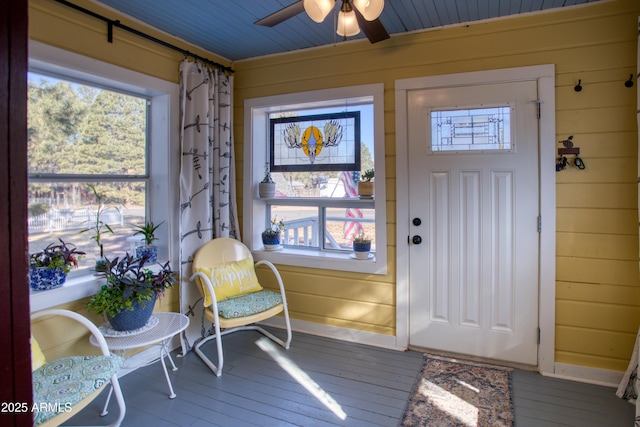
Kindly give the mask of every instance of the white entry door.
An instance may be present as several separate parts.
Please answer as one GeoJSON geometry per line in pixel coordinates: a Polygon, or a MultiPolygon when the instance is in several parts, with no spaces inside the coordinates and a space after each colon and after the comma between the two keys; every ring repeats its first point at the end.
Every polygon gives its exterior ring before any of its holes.
{"type": "Polygon", "coordinates": [[[539,203],[539,179],[537,97],[537,82],[528,81],[415,90],[407,93],[409,156],[410,267],[409,340],[411,346],[533,365],[537,364],[538,329],[539,203]]]}

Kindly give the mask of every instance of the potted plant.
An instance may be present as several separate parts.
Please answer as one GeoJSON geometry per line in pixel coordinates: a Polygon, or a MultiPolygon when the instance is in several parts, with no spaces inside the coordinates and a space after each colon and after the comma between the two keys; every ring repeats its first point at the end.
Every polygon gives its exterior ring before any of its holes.
{"type": "Polygon", "coordinates": [[[137,258],[127,253],[124,257],[115,259],[111,261],[107,260],[107,270],[99,274],[106,279],[106,283],[101,288],[87,303],[87,309],[97,314],[106,316],[113,329],[120,331],[129,331],[144,327],[152,314],[157,297],[162,297],[166,289],[171,288],[176,281],[175,274],[168,262],[161,266],[158,272],[145,267],[148,261],[147,257],[137,258]]]}
{"type": "Polygon", "coordinates": [[[265,168],[265,176],[259,184],[259,197],[264,198],[270,198],[275,196],[276,188],[276,184],[273,180],[270,174],[269,165],[267,164],[265,168]]]}
{"type": "Polygon", "coordinates": [[[357,189],[358,193],[361,198],[373,198],[374,194],[374,181],[373,183],[374,175],[374,169],[370,169],[361,174],[361,180],[357,184],[357,189]]]}
{"type": "Polygon", "coordinates": [[[371,239],[361,230],[356,236],[353,241],[353,248],[354,254],[356,259],[367,259],[370,257],[371,243],[371,239]]]}
{"type": "Polygon", "coordinates": [[[33,290],[47,290],[57,288],[63,285],[66,279],[67,274],[74,268],[78,268],[78,259],[86,252],[78,251],[75,245],[65,242],[59,238],[59,244],[55,243],[51,243],[42,251],[30,255],[30,285],[33,290]]]}
{"type": "Polygon", "coordinates": [[[98,204],[98,208],[96,212],[96,217],[94,225],[80,231],[81,234],[89,231],[93,231],[93,235],[90,239],[95,241],[99,248],[99,256],[96,260],[95,267],[95,272],[105,272],[108,266],[104,253],[103,244],[101,239],[103,234],[108,232],[112,234],[114,233],[111,227],[106,223],[101,220],[101,216],[105,208],[104,206],[105,194],[98,193],[94,185],[87,184],[92,191],[98,204]]]}
{"type": "Polygon", "coordinates": [[[143,225],[133,225],[133,227],[138,230],[133,234],[136,235],[141,234],[144,238],[145,246],[137,246],[135,249],[135,257],[138,258],[147,257],[149,263],[156,262],[157,258],[157,247],[152,243],[159,238],[155,237],[155,232],[164,222],[164,221],[156,225],[152,221],[148,221],[143,225]]]}
{"type": "Polygon", "coordinates": [[[281,248],[282,238],[282,232],[285,228],[285,224],[282,219],[278,220],[276,216],[271,220],[271,224],[262,232],[262,240],[265,250],[276,250],[281,248]]]}

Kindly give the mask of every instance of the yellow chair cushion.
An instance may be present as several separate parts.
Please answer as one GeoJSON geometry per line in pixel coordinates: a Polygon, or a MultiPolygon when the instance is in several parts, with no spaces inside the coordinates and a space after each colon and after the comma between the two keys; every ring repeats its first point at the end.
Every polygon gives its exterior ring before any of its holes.
{"type": "MultiPolygon", "coordinates": [[[[201,272],[211,279],[217,301],[221,301],[226,299],[259,291],[263,289],[259,283],[255,272],[253,260],[250,257],[244,260],[222,264],[214,267],[199,267],[196,271],[201,272]]],[[[199,280],[203,295],[205,296],[204,307],[210,306],[212,302],[206,287],[203,282],[199,280]]]]}
{"type": "Polygon", "coordinates": [[[31,335],[31,342],[32,364],[32,372],[46,364],[46,359],[36,339],[31,335]]]}

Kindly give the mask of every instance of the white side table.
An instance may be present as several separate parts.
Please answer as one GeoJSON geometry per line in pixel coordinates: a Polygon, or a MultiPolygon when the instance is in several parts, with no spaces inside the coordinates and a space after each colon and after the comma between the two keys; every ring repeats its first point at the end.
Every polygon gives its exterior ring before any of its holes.
{"type": "MultiPolygon", "coordinates": [[[[160,360],[162,364],[166,380],[170,391],[169,398],[176,398],[168,373],[164,358],[168,357],[174,371],[178,370],[169,353],[167,346],[171,338],[186,329],[189,324],[189,318],[181,313],[167,312],[158,312],[153,314],[158,320],[156,325],[139,333],[118,335],[119,336],[104,336],[109,350],[114,351],[119,351],[123,356],[126,350],[142,347],[158,343],[160,343],[160,360]]],[[[106,410],[111,394],[110,390],[103,414],[106,414],[106,410]]],[[[92,345],[98,345],[93,336],[89,338],[92,345]]]]}

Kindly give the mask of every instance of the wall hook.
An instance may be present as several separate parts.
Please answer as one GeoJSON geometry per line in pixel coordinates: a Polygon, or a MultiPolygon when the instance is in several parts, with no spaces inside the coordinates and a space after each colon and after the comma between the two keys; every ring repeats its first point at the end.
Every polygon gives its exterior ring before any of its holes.
{"type": "Polygon", "coordinates": [[[574,88],[574,89],[576,92],[580,92],[582,90],[581,81],[579,78],[578,83],[574,88]]]}
{"type": "Polygon", "coordinates": [[[633,74],[631,74],[629,79],[624,83],[625,87],[629,88],[633,87],[634,84],[633,79],[633,74]]]}

